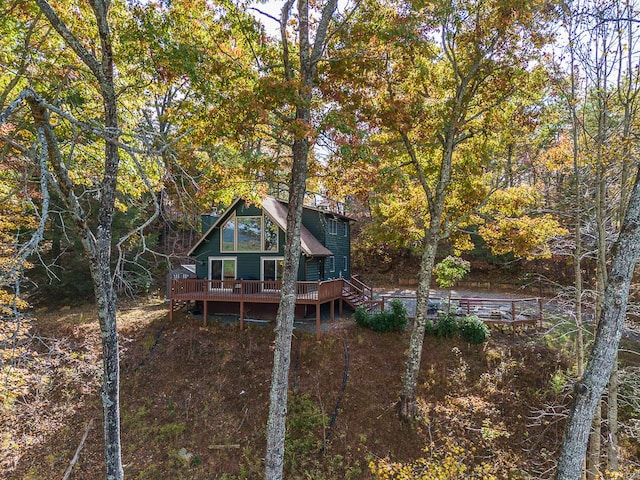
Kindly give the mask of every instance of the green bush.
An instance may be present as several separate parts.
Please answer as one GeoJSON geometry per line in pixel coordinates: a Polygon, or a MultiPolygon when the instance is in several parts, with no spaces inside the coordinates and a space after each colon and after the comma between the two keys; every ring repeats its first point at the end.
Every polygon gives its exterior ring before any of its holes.
{"type": "Polygon", "coordinates": [[[450,338],[454,336],[458,331],[458,322],[456,316],[453,314],[441,314],[438,319],[434,326],[434,330],[436,335],[441,337],[450,338]]]}
{"type": "Polygon", "coordinates": [[[369,328],[378,332],[384,332],[403,331],[406,327],[408,320],[407,312],[403,303],[399,299],[395,299],[390,302],[391,309],[378,312],[371,314],[367,312],[361,306],[356,310],[354,317],[357,324],[363,327],[369,328]]]}
{"type": "Polygon", "coordinates": [[[436,333],[436,326],[435,326],[433,321],[429,319],[427,319],[425,323],[425,335],[435,335],[436,333]]]}
{"type": "Polygon", "coordinates": [[[459,323],[459,330],[462,337],[469,342],[473,344],[480,344],[487,341],[490,335],[490,331],[488,327],[481,319],[474,315],[464,317],[459,323]]]}
{"type": "Polygon", "coordinates": [[[358,307],[355,311],[354,316],[355,322],[360,326],[368,328],[370,327],[370,323],[371,315],[362,307],[358,307]]]}

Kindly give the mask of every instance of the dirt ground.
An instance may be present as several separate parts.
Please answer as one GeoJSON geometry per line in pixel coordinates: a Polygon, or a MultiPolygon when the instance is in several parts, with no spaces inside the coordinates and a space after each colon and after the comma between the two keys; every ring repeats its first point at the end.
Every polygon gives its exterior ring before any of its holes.
{"type": "MultiPolygon", "coordinates": [[[[549,478],[563,428],[562,413],[569,400],[569,387],[561,382],[568,363],[562,354],[546,345],[540,331],[530,330],[519,335],[495,332],[487,344],[476,346],[457,339],[425,338],[419,391],[422,419],[412,426],[400,421],[396,412],[408,342],[408,333],[381,334],[357,327],[348,316],[328,326],[320,342],[311,334],[297,330],[293,343],[286,465],[286,479],[373,478],[369,464],[386,458],[402,462],[439,454],[457,444],[469,466],[488,462],[497,478],[549,478]]],[[[123,304],[119,317],[122,352],[121,397],[123,461],[127,479],[252,479],[261,477],[272,360],[273,324],[250,325],[242,332],[236,323],[210,321],[206,325],[182,311],[169,324],[166,306],[160,299],[123,304]]],[[[71,479],[91,479],[103,477],[101,410],[99,395],[99,334],[92,305],[80,307],[36,311],[36,330],[42,340],[40,355],[54,358],[50,345],[58,345],[58,364],[46,387],[20,399],[15,405],[14,416],[0,420],[0,427],[14,436],[9,446],[3,445],[0,460],[3,479],[62,478],[88,425],[93,422],[71,479]]]]}

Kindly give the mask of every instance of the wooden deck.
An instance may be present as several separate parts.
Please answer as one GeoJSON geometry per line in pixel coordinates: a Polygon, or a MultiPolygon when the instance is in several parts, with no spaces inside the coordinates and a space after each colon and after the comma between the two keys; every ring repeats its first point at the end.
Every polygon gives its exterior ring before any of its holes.
{"type": "MultiPolygon", "coordinates": [[[[281,281],[229,280],[175,279],[171,281],[170,296],[170,321],[175,306],[187,301],[201,301],[203,305],[203,313],[205,323],[207,318],[209,302],[234,303],[239,304],[240,328],[244,327],[245,304],[278,304],[280,300],[281,281]]],[[[342,302],[343,280],[337,279],[320,282],[297,282],[296,291],[296,305],[315,305],[316,313],[316,335],[319,336],[320,328],[320,305],[330,303],[330,315],[332,322],[335,318],[335,300],[339,300],[339,313],[342,314],[342,302]]]]}

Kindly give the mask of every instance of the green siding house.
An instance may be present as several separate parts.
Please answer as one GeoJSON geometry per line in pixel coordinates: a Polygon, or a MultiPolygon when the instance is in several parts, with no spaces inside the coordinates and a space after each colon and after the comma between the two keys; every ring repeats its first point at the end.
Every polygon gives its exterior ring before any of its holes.
{"type": "MultiPolygon", "coordinates": [[[[227,281],[238,280],[280,281],[283,269],[286,228],[287,203],[272,197],[266,197],[261,205],[251,204],[239,198],[219,217],[203,216],[203,235],[188,254],[195,259],[197,279],[227,281]]],[[[304,206],[301,233],[301,257],[297,280],[315,282],[339,278],[350,278],[351,271],[350,242],[350,218],[342,214],[316,207],[304,206]]]]}

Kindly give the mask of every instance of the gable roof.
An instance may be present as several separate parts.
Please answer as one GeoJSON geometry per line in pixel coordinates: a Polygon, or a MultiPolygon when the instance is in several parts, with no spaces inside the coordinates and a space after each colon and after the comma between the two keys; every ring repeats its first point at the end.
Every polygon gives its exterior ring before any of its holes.
{"type": "MultiPolygon", "coordinates": [[[[308,256],[314,257],[331,256],[334,254],[323,245],[319,241],[304,225],[301,225],[300,238],[302,251],[308,256]]],[[[284,232],[286,232],[287,217],[288,209],[284,203],[272,197],[269,196],[263,199],[262,206],[263,210],[273,219],[284,232]]]]}
{"type": "MultiPolygon", "coordinates": [[[[312,257],[321,257],[332,256],[333,252],[328,249],[303,225],[301,225],[300,238],[302,252],[306,255],[312,257]]],[[[268,214],[277,225],[281,229],[286,233],[287,215],[288,210],[285,203],[270,196],[268,196],[262,200],[262,208],[264,212],[268,214]]],[[[198,241],[190,250],[187,255],[191,256],[210,234],[218,226],[225,220],[230,212],[235,209],[237,205],[242,199],[238,198],[231,205],[209,228],[201,237],[198,241]]]]}

